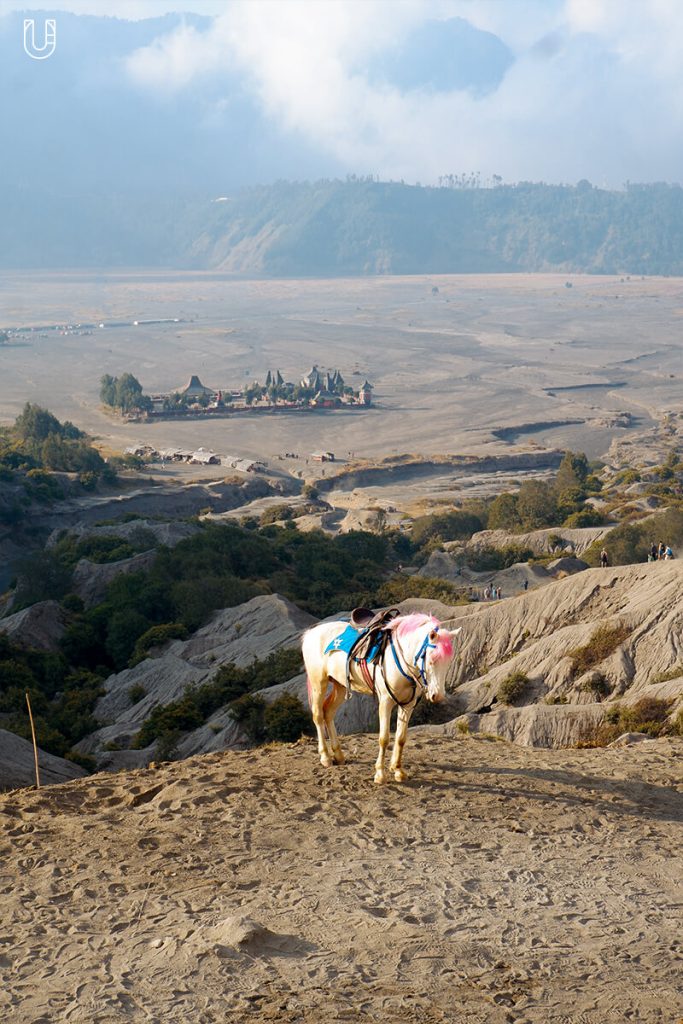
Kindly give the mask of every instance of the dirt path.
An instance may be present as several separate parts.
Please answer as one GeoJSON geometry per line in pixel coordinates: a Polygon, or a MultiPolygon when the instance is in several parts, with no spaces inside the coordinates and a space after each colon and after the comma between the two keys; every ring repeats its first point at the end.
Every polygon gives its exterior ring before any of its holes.
{"type": "Polygon", "coordinates": [[[676,1021],[683,1016],[680,849],[683,836],[682,741],[665,740],[620,750],[553,751],[520,749],[501,742],[447,738],[434,727],[413,732],[406,752],[411,782],[378,788],[372,784],[373,737],[348,739],[349,764],[330,771],[318,766],[313,744],[206,756],[142,771],[94,777],[39,792],[16,791],[0,798],[0,1018],[14,1024],[145,1022],[171,1024],[235,1021],[327,1022],[369,1020],[392,1022],[573,1022],[676,1021]]]}

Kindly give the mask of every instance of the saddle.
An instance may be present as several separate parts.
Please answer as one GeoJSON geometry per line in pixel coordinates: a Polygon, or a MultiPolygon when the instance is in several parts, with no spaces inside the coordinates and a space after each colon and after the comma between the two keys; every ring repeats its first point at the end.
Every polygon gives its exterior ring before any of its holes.
{"type": "Polygon", "coordinates": [[[351,688],[349,666],[352,660],[364,663],[371,659],[380,661],[389,638],[388,628],[390,624],[400,613],[398,608],[390,608],[377,612],[361,607],[353,610],[350,619],[351,626],[360,632],[348,652],[346,685],[347,691],[347,700],[351,695],[351,688]]]}

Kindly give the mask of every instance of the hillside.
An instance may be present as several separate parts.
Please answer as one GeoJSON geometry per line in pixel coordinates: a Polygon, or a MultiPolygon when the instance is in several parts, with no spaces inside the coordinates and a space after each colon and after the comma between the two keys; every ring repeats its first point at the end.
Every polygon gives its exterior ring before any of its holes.
{"type": "Polygon", "coordinates": [[[486,1024],[510,1022],[620,1024],[625,1020],[672,1021],[683,1013],[676,956],[680,949],[680,826],[683,819],[683,792],[673,767],[683,753],[683,740],[661,740],[609,751],[530,751],[503,743],[449,737],[436,726],[412,734],[407,752],[412,781],[404,786],[373,786],[374,738],[347,740],[350,763],[334,771],[320,768],[312,742],[239,753],[218,753],[114,776],[101,775],[36,792],[19,791],[0,797],[0,883],[3,899],[0,957],[0,1008],[14,1024],[50,1019],[79,1024],[130,1020],[330,1022],[355,1021],[486,1024]]]}
{"type": "Polygon", "coordinates": [[[524,182],[492,188],[464,187],[424,187],[362,179],[345,181],[287,182],[235,191],[217,201],[199,195],[181,198],[160,194],[130,197],[116,194],[72,196],[6,191],[5,214],[0,225],[0,265],[8,267],[149,266],[215,269],[237,274],[288,277],[396,274],[546,271],[667,275],[683,274],[683,189],[674,184],[630,185],[618,192],[595,188],[587,181],[571,186],[524,182]],[[40,237],[39,248],[30,241],[40,237]]]}

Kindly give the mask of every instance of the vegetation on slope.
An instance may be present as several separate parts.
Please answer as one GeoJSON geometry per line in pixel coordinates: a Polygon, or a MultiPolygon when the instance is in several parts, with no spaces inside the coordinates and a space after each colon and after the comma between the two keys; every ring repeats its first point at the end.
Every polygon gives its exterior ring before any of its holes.
{"type": "MultiPolygon", "coordinates": [[[[201,198],[170,200],[162,195],[141,200],[112,193],[96,198],[85,194],[41,209],[41,244],[39,250],[27,245],[20,257],[23,266],[169,266],[224,267],[243,272],[261,272],[274,276],[451,273],[558,270],[595,273],[683,274],[683,190],[679,185],[628,183],[623,191],[600,190],[584,180],[573,186],[525,182],[488,188],[477,187],[477,179],[447,177],[439,188],[369,180],[286,182],[243,190],[220,204],[201,198]],[[76,257],[73,239],[78,238],[76,257]]],[[[33,237],[20,226],[36,221],[35,202],[18,195],[12,205],[15,238],[33,237]]]]}

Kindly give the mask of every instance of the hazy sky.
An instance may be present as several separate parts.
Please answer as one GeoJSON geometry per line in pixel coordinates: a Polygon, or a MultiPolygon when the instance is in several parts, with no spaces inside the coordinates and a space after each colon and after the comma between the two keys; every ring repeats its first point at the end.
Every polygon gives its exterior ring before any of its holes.
{"type": "MultiPolygon", "coordinates": [[[[236,94],[246,98],[277,138],[293,140],[311,155],[310,176],[322,162],[338,171],[434,183],[440,174],[474,171],[514,180],[576,181],[585,177],[599,185],[619,186],[625,181],[680,180],[683,153],[683,0],[362,0],[235,0],[223,3],[212,0],[107,0],[73,0],[49,4],[50,10],[139,20],[179,11],[210,17],[199,25],[177,22],[171,30],[119,57],[124,88],[145,98],[196,104],[199,117],[216,116],[216,132],[228,119],[236,94]]],[[[262,161],[257,178],[279,177],[275,149],[271,170],[262,161]]],[[[0,0],[0,15],[27,9],[28,5],[0,0]]]]}

